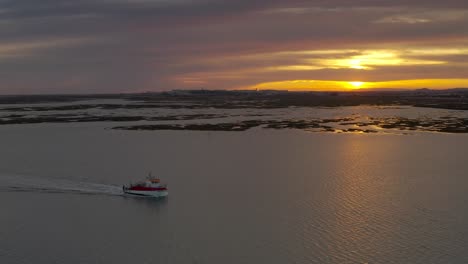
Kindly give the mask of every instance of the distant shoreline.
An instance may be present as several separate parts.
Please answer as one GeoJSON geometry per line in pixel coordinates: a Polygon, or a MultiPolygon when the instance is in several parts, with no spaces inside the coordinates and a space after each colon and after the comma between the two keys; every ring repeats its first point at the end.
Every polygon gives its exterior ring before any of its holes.
{"type": "MultiPolygon", "coordinates": [[[[167,92],[147,93],[114,94],[52,95],[6,95],[0,96],[0,105],[11,104],[65,103],[73,103],[87,100],[104,99],[121,99],[145,104],[150,103],[165,102],[174,103],[164,106],[169,108],[174,107],[178,108],[183,107],[189,108],[198,107],[227,108],[283,108],[292,106],[305,107],[328,107],[370,105],[397,105],[462,110],[468,110],[468,88],[456,88],[458,89],[435,90],[425,89],[401,91],[369,91],[365,90],[359,91],[333,92],[295,92],[266,90],[258,91],[247,91],[179,90],[167,92]],[[181,106],[181,101],[189,101],[196,104],[181,106]]],[[[126,108],[126,105],[107,106],[106,107],[126,108]]]]}

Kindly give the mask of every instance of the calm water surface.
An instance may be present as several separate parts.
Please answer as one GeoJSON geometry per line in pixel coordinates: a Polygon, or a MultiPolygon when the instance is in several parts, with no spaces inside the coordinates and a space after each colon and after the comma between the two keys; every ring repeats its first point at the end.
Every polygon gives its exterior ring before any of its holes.
{"type": "Polygon", "coordinates": [[[0,131],[0,231],[0,263],[274,263],[468,263],[468,153],[468,137],[464,135],[424,134],[411,135],[325,134],[294,131],[201,132],[179,131],[141,132],[104,130],[102,124],[48,125],[1,126],[0,131]],[[169,183],[170,194],[167,199],[154,200],[123,197],[118,186],[144,177],[150,169],[169,183]]]}

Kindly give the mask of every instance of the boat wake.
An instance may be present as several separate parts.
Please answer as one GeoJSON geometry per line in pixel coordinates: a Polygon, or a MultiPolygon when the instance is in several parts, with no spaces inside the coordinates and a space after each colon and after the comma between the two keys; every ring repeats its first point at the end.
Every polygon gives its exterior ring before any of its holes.
{"type": "Polygon", "coordinates": [[[59,179],[37,178],[18,175],[6,175],[0,174],[0,192],[25,192],[48,193],[78,194],[87,195],[98,195],[119,196],[124,195],[120,186],[86,182],[81,182],[59,179]]]}

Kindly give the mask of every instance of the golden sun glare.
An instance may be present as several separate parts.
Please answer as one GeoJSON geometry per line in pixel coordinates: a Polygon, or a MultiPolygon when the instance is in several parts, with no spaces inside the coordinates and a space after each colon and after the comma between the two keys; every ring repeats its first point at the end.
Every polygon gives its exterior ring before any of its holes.
{"type": "Polygon", "coordinates": [[[354,81],[356,82],[349,82],[349,83],[352,87],[357,89],[360,88],[361,88],[361,87],[364,83],[365,82],[360,82],[354,81]]]}

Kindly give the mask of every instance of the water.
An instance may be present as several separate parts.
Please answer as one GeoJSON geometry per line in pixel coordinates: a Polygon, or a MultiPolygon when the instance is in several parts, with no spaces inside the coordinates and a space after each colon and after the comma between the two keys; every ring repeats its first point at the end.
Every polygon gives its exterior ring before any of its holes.
{"type": "Polygon", "coordinates": [[[468,136],[426,133],[411,135],[310,133],[293,130],[251,130],[244,132],[148,131],[122,131],[103,129],[114,124],[96,123],[13,125],[0,127],[0,263],[331,263],[468,263],[468,195],[465,190],[468,183],[468,136]],[[167,199],[144,199],[121,196],[119,186],[144,177],[150,170],[168,182],[170,193],[167,199]]]}

